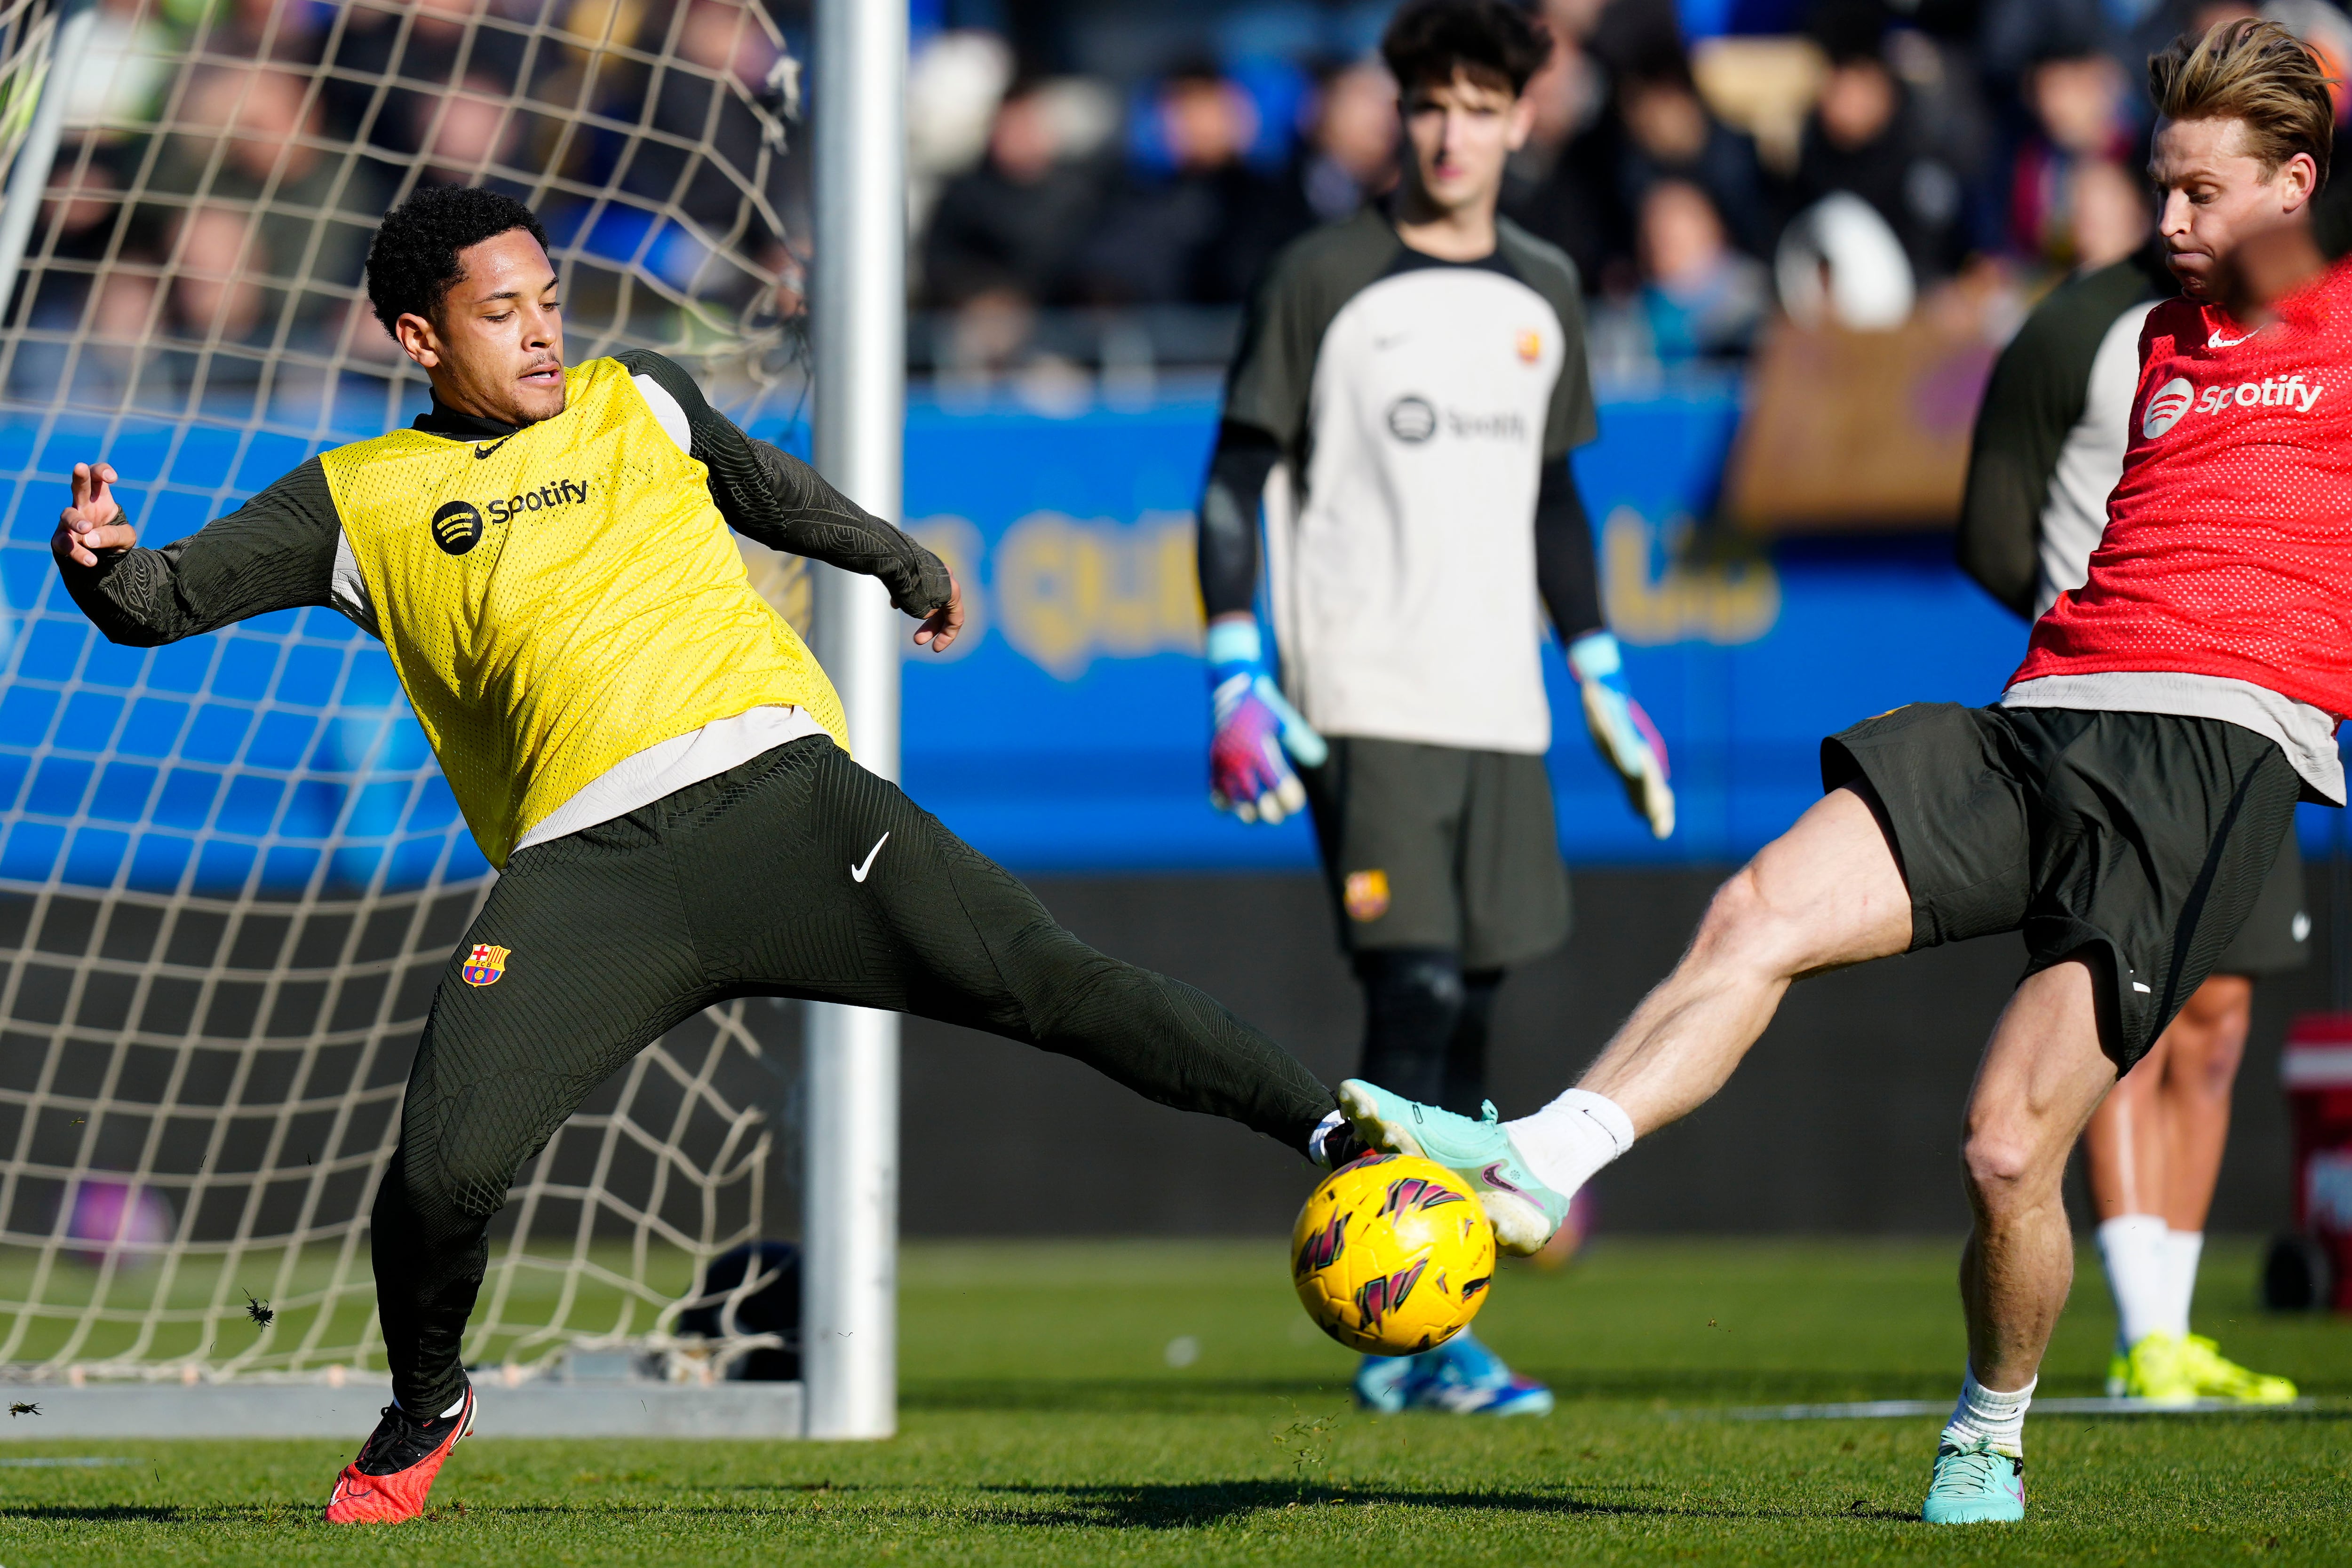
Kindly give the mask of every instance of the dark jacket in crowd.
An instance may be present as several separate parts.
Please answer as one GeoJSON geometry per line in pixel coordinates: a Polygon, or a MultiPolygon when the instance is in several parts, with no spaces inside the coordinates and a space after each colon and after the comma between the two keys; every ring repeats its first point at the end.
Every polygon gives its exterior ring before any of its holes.
{"type": "Polygon", "coordinates": [[[1314,215],[1298,183],[1262,172],[1235,162],[1212,170],[1133,180],[1114,203],[1100,230],[1083,249],[1078,263],[1080,294],[1088,304],[1240,304],[1276,250],[1313,225],[1314,215]]]}
{"type": "Polygon", "coordinates": [[[1064,303],[1071,292],[1073,257],[1101,214],[1102,183],[1095,170],[1075,164],[1058,165],[1035,181],[1019,182],[986,163],[950,181],[942,191],[923,239],[923,276],[933,306],[953,308],[985,292],[1011,291],[1039,306],[1064,303]]]}
{"type": "Polygon", "coordinates": [[[1837,147],[1823,134],[1817,116],[1808,122],[1801,141],[1798,169],[1791,183],[1790,216],[1837,191],[1849,192],[1867,202],[1894,229],[1921,284],[1948,275],[1956,266],[1964,238],[1966,192],[1952,163],[1923,136],[1907,90],[1903,92],[1898,108],[1876,139],[1852,149],[1837,147]]]}

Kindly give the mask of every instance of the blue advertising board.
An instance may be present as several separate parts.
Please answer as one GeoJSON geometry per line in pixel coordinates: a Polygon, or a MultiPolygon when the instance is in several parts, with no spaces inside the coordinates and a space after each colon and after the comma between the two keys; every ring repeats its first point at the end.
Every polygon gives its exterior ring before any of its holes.
{"type": "MultiPolygon", "coordinates": [[[[919,405],[908,420],[907,513],[912,528],[951,561],[979,613],[976,632],[945,661],[910,651],[905,672],[905,776],[910,792],[983,850],[1027,871],[1308,866],[1314,848],[1304,822],[1247,827],[1210,809],[1206,797],[1207,703],[1192,549],[1192,515],[1218,411],[1203,398],[1057,420],[1011,408],[964,413],[919,405]]],[[[2019,656],[2022,629],[1949,566],[1948,541],[1933,539],[1766,549],[1702,534],[1738,416],[1735,389],[1717,382],[1603,406],[1601,439],[1576,455],[1580,485],[1594,520],[1606,598],[1636,692],[1668,741],[1681,821],[1671,841],[1654,841],[1588,741],[1574,688],[1556,647],[1544,653],[1556,718],[1551,762],[1563,849],[1577,862],[1721,862],[1743,856],[1790,822],[1816,793],[1820,736],[1911,699],[1990,700],[2019,656]]]]}
{"type": "MultiPolygon", "coordinates": [[[[945,658],[907,647],[903,767],[908,791],[985,852],[1029,873],[1307,867],[1314,860],[1305,822],[1247,827],[1212,810],[1205,796],[1208,721],[1191,515],[1215,428],[1214,398],[1198,394],[1055,417],[1024,408],[915,405],[908,421],[906,517],[964,582],[971,629],[945,658]]],[[[415,884],[483,871],[380,649],[328,610],[281,612],[163,650],[116,649],[98,639],[58,584],[46,543],[72,461],[90,455],[98,432],[0,421],[0,464],[18,476],[0,562],[5,674],[0,685],[0,882],[199,889],[415,884]]],[[[2021,653],[2023,628],[1955,570],[1943,537],[1763,545],[1700,528],[1719,483],[1739,410],[1729,383],[1696,383],[1603,404],[1601,438],[1574,459],[1597,537],[1605,599],[1636,691],[1668,742],[1680,812],[1675,837],[1654,841],[1588,741],[1574,689],[1556,648],[1543,655],[1556,717],[1551,763],[1563,852],[1579,864],[1733,862],[1786,827],[1817,794],[1820,737],[1907,701],[1991,701],[2021,653]]],[[[300,444],[157,425],[118,430],[107,446],[150,538],[173,538],[301,459],[300,444]]],[[[2305,843],[2326,843],[2338,814],[2305,812],[2305,843]]],[[[805,450],[801,432],[769,424],[757,432],[805,450]]]]}

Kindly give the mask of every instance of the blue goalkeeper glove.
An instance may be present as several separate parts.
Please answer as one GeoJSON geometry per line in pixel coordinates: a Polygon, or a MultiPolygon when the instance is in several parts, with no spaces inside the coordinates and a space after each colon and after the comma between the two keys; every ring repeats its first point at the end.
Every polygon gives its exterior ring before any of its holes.
{"type": "Polygon", "coordinates": [[[1580,685],[1584,713],[1596,747],[1622,778],[1631,806],[1647,820],[1655,839],[1669,838],[1675,825],[1675,799],[1668,782],[1667,749],[1658,730],[1633,697],[1624,676],[1621,649],[1614,636],[1604,630],[1581,636],[1569,646],[1567,662],[1580,685]]]}
{"type": "Polygon", "coordinates": [[[1213,728],[1210,761],[1212,803],[1247,822],[1276,823],[1303,809],[1307,797],[1291,762],[1313,768],[1328,759],[1328,745],[1283,696],[1264,663],[1260,631],[1253,620],[1213,623],[1208,630],[1206,651],[1211,671],[1213,728]]]}

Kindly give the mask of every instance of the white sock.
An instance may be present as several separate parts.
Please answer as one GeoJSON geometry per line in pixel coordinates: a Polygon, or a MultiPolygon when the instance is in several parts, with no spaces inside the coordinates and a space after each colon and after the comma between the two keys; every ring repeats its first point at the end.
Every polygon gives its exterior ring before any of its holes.
{"type": "Polygon", "coordinates": [[[2014,1458],[2022,1458],[2022,1424],[2038,1379],[2013,1392],[1990,1391],[1979,1383],[1971,1367],[1965,1378],[1959,1399],[1943,1434],[1943,1440],[1963,1448],[1979,1438],[1989,1439],[1995,1449],[2014,1458]]]}
{"type": "Polygon", "coordinates": [[[2168,1264],[2168,1331],[2183,1335],[2189,1333],[2191,1309],[2203,1239],[2202,1232],[2168,1230],[2167,1240],[2168,1264]]]}
{"type": "Polygon", "coordinates": [[[1561,1194],[1572,1196],[1601,1167],[1630,1149],[1636,1138],[1633,1125],[1624,1110],[1604,1095],[1572,1088],[1531,1115],[1505,1124],[1505,1129],[1537,1178],[1561,1194]]]}
{"type": "Polygon", "coordinates": [[[2116,1310],[2120,1341],[2126,1348],[2153,1332],[2180,1333],[2169,1325],[2173,1261],[2168,1229],[2160,1217],[2126,1214],[2101,1223],[2096,1231],[2097,1245],[2116,1310]]]}

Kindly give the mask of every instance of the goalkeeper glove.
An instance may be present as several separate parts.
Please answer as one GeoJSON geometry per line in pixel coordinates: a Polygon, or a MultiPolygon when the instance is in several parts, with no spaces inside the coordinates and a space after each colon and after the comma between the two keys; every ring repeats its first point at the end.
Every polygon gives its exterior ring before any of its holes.
{"type": "Polygon", "coordinates": [[[1213,623],[1206,637],[1214,722],[1210,760],[1212,804],[1244,821],[1276,823],[1305,807],[1305,791],[1291,764],[1318,768],[1328,758],[1328,745],[1284,697],[1264,664],[1259,629],[1253,620],[1213,623]]]}
{"type": "Polygon", "coordinates": [[[1568,662],[1580,686],[1585,716],[1596,747],[1622,778],[1631,806],[1646,819],[1655,839],[1670,837],[1675,824],[1675,799],[1669,784],[1665,745],[1656,727],[1632,695],[1623,672],[1621,649],[1613,634],[1602,630],[1581,636],[1568,647],[1568,662]]]}

